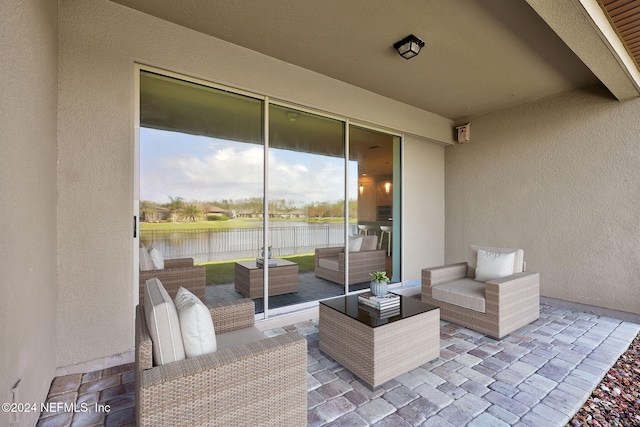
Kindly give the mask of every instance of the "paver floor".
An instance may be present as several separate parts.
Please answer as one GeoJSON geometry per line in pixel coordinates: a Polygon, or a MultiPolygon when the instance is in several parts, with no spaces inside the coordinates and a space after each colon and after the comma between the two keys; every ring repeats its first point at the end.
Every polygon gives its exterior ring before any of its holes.
{"type": "MultiPolygon", "coordinates": [[[[265,331],[266,336],[274,336],[295,329],[308,340],[308,426],[359,426],[564,426],[590,395],[607,371],[627,348],[640,330],[640,325],[600,316],[542,305],[540,319],[499,341],[449,322],[441,322],[441,348],[440,357],[372,390],[351,373],[318,349],[318,323],[314,320],[265,331]]],[[[133,364],[98,371],[56,378],[52,384],[48,401],[85,402],[109,405],[110,413],[43,413],[37,426],[113,426],[134,425],[133,364]]]]}

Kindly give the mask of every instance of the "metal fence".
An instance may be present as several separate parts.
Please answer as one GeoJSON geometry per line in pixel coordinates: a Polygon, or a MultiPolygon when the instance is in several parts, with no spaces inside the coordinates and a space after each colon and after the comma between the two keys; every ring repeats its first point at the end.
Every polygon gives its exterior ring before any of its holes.
{"type": "MultiPolygon", "coordinates": [[[[166,259],[170,259],[190,257],[197,263],[213,261],[227,261],[244,258],[251,258],[259,256],[263,243],[263,227],[218,230],[208,229],[178,230],[140,230],[140,241],[148,246],[152,244],[161,251],[166,259]]],[[[286,256],[313,252],[318,247],[340,246],[344,244],[344,224],[305,224],[305,225],[269,227],[269,242],[274,256],[286,256]]]]}

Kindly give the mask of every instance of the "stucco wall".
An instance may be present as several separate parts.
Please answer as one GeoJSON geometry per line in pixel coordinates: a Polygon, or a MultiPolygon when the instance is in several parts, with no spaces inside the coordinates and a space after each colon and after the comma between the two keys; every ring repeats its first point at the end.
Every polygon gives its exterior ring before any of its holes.
{"type": "Polygon", "coordinates": [[[529,270],[541,273],[541,294],[548,297],[640,314],[640,243],[640,175],[638,167],[640,163],[640,99],[622,102],[615,101],[600,87],[566,93],[508,110],[473,118],[471,126],[471,143],[445,148],[446,240],[445,258],[448,263],[465,260],[469,243],[523,248],[529,270]]]}
{"type": "MultiPolygon", "coordinates": [[[[64,366],[126,351],[133,346],[133,250],[132,232],[134,165],[134,61],[194,76],[409,132],[434,140],[450,141],[452,123],[446,119],[184,28],[151,17],[103,0],[61,0],[60,5],[59,156],[59,246],[58,366],[64,366]]],[[[404,253],[431,251],[424,241],[411,241],[404,253]]]]}
{"type": "Polygon", "coordinates": [[[403,160],[403,250],[402,254],[404,263],[403,276],[405,283],[421,279],[421,270],[425,267],[444,264],[444,254],[445,230],[443,225],[445,217],[445,180],[444,153],[446,148],[432,144],[428,144],[410,137],[405,137],[403,160]]]}
{"type": "MultiPolygon", "coordinates": [[[[0,271],[0,402],[11,402],[10,390],[19,379],[18,401],[32,403],[43,402],[55,370],[56,334],[56,117],[57,49],[57,3],[47,0],[28,1],[8,0],[0,2],[0,77],[0,189],[3,211],[0,217],[0,271]]],[[[39,413],[21,413],[18,425],[35,425],[39,413]]],[[[9,414],[2,410],[0,414],[0,425],[9,425],[9,414]]]]}

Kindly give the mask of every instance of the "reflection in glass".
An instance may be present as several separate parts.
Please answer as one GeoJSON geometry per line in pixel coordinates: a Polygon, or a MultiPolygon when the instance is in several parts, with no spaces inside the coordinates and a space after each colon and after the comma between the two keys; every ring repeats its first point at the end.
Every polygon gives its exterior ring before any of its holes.
{"type": "MultiPolygon", "coordinates": [[[[237,260],[252,260],[255,265],[263,236],[263,179],[264,161],[263,126],[263,101],[249,97],[143,71],[140,76],[140,243],[157,247],[166,259],[191,258],[197,263],[204,264],[207,272],[207,303],[218,302],[261,294],[263,284],[254,273],[250,279],[236,281],[237,260]]],[[[262,312],[261,300],[256,298],[256,312],[262,312]]]]}
{"type": "Polygon", "coordinates": [[[268,195],[269,204],[269,240],[275,257],[282,257],[298,265],[298,292],[294,295],[273,295],[270,282],[270,308],[344,294],[344,284],[322,280],[315,275],[316,261],[315,257],[316,249],[332,247],[344,249],[345,223],[345,196],[344,123],[340,121],[273,104],[269,106],[268,195]]]}
{"type": "Polygon", "coordinates": [[[400,147],[400,138],[392,135],[352,125],[349,129],[349,160],[357,165],[357,177],[350,189],[350,197],[355,197],[357,201],[354,211],[358,214],[353,222],[357,225],[351,229],[352,234],[376,235],[377,249],[385,251],[385,261],[383,265],[372,265],[371,268],[379,266],[380,270],[384,270],[393,283],[400,281],[400,147]]]}
{"type": "Polygon", "coordinates": [[[369,287],[369,272],[386,271],[392,282],[400,282],[400,137],[351,125],[349,129],[349,153],[345,151],[346,122],[272,103],[268,105],[268,149],[265,153],[264,100],[153,73],[141,71],[140,78],[140,242],[159,248],[166,259],[190,258],[207,268],[207,302],[211,303],[248,297],[254,301],[258,313],[264,311],[264,266],[272,258],[268,273],[269,309],[318,300],[351,292],[369,287]],[[264,198],[266,197],[269,227],[265,234],[264,198]]]}

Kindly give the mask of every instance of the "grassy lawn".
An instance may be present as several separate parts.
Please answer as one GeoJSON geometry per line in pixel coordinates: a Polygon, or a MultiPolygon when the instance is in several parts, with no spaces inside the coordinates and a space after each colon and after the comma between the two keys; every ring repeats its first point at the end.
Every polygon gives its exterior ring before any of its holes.
{"type": "Polygon", "coordinates": [[[151,230],[182,230],[207,229],[222,230],[236,228],[241,228],[262,227],[262,222],[260,219],[240,218],[226,221],[200,221],[180,223],[176,222],[164,222],[154,223],[140,222],[140,228],[142,231],[151,230]]]}
{"type": "MultiPolygon", "coordinates": [[[[226,262],[214,262],[197,264],[205,266],[206,272],[206,279],[207,285],[226,284],[234,282],[234,267],[235,261],[228,261],[226,262]]],[[[315,268],[314,254],[305,254],[301,255],[282,257],[281,258],[297,263],[299,268],[299,273],[313,272],[315,268]]]]}

